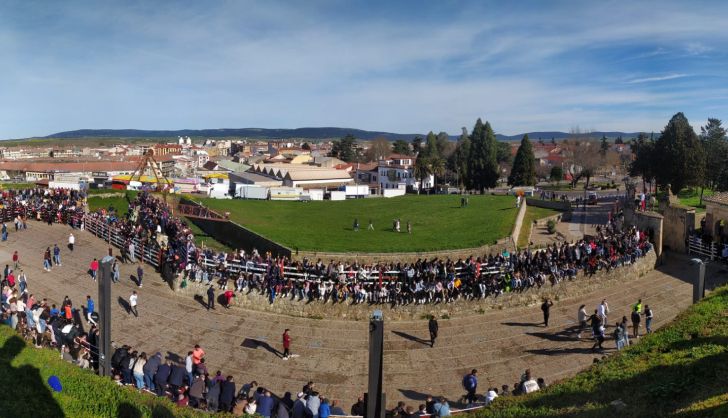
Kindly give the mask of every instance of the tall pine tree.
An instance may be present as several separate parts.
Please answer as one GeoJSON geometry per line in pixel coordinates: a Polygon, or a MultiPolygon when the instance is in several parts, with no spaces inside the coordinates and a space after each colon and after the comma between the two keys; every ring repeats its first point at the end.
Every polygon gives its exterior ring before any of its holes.
{"type": "Polygon", "coordinates": [[[472,132],[469,160],[468,164],[469,178],[472,187],[483,192],[485,189],[495,187],[499,176],[499,169],[497,161],[497,142],[494,133],[488,121],[484,125],[479,117],[472,132]]]}
{"type": "Polygon", "coordinates": [[[697,186],[701,184],[704,176],[705,162],[704,151],[700,140],[682,112],[679,112],[672,117],[655,143],[655,149],[658,161],[656,176],[658,181],[663,187],[670,183],[672,192],[676,194],[686,186],[697,186]]]}
{"type": "Polygon", "coordinates": [[[532,145],[526,133],[523,138],[516,154],[511,172],[508,178],[508,183],[513,186],[532,186],[536,184],[536,179],[535,158],[532,145]]]}

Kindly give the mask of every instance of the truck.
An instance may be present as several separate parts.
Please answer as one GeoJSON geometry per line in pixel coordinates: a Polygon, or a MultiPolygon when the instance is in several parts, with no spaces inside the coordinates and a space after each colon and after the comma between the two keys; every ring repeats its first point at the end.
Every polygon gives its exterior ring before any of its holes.
{"type": "Polygon", "coordinates": [[[236,184],[234,195],[235,198],[264,200],[268,199],[269,195],[269,188],[260,186],[240,184],[236,184]]]}

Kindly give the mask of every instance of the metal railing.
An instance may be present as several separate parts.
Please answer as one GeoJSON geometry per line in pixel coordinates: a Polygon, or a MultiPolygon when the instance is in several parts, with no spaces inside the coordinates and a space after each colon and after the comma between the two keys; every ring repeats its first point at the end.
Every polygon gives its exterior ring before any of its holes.
{"type": "Polygon", "coordinates": [[[707,257],[711,260],[721,257],[721,251],[719,244],[712,242],[708,243],[700,237],[692,235],[688,239],[688,253],[701,255],[707,257]]]}

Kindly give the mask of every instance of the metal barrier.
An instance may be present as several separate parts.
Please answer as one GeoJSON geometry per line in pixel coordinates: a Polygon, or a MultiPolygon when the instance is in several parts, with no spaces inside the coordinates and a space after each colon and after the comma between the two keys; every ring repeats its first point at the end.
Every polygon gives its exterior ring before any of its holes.
{"type": "Polygon", "coordinates": [[[715,260],[721,256],[719,245],[713,242],[707,243],[699,237],[693,235],[688,238],[688,253],[701,255],[707,257],[711,260],[715,260]]]}

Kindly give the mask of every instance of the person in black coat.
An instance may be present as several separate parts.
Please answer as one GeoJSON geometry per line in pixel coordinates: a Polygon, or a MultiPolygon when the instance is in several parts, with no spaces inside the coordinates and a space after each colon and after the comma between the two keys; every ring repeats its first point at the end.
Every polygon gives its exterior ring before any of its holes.
{"type": "Polygon", "coordinates": [[[236,387],[232,376],[227,376],[226,380],[222,382],[220,394],[220,410],[226,412],[230,412],[236,393],[236,387]]]}
{"type": "Polygon", "coordinates": [[[215,298],[214,287],[210,286],[207,291],[207,308],[208,312],[211,309],[215,309],[214,298],[215,298]]]}
{"type": "Polygon", "coordinates": [[[553,305],[553,303],[550,299],[546,299],[541,306],[541,309],[543,313],[544,323],[545,327],[548,327],[548,325],[550,314],[550,309],[553,305]]]}
{"type": "Polygon", "coordinates": [[[162,396],[164,395],[171,372],[171,362],[167,361],[166,363],[160,365],[154,377],[155,391],[158,396],[162,396]]]}
{"type": "Polygon", "coordinates": [[[185,368],[176,364],[172,364],[170,376],[168,381],[172,394],[176,399],[179,389],[184,385],[184,381],[187,374],[185,368]]]}
{"type": "Polygon", "coordinates": [[[431,349],[433,347],[436,339],[438,335],[439,327],[438,323],[433,314],[432,316],[431,314],[428,325],[430,336],[431,349]]]}

